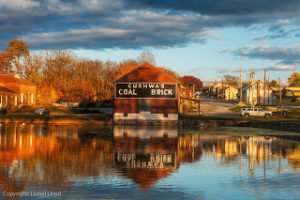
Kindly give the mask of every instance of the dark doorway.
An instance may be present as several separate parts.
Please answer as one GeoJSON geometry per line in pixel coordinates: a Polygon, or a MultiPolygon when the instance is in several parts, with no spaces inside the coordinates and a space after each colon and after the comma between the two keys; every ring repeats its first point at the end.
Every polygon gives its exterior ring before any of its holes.
{"type": "Polygon", "coordinates": [[[141,99],[140,102],[140,112],[151,112],[151,100],[147,99],[141,99]]]}

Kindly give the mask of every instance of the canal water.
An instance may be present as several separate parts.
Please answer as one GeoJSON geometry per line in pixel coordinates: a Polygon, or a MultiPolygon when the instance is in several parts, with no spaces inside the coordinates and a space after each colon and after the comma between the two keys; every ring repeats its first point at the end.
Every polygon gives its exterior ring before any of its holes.
{"type": "Polygon", "coordinates": [[[300,199],[300,134],[289,132],[249,128],[228,127],[211,129],[181,129],[166,127],[136,127],[116,126],[112,127],[98,126],[69,126],[23,125],[1,124],[0,129],[0,199],[24,199],[28,200],[43,199],[139,199],[147,200],[162,199],[279,199],[300,199]]]}

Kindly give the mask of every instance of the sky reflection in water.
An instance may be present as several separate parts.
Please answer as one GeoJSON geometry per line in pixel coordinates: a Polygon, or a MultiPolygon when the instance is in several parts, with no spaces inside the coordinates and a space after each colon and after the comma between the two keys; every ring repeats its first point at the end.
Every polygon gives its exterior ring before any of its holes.
{"type": "Polygon", "coordinates": [[[146,199],[300,199],[300,137],[293,133],[249,128],[222,128],[206,130],[196,130],[144,127],[135,127],[63,126],[24,125],[2,125],[0,130],[0,199],[17,199],[13,194],[24,194],[19,199],[146,199]],[[43,192],[49,192],[42,197],[43,192]]]}

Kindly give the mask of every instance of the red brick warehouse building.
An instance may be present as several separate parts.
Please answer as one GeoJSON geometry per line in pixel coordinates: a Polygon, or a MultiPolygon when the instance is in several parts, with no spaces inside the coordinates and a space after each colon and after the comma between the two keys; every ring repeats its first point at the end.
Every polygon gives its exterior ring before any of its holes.
{"type": "Polygon", "coordinates": [[[179,88],[177,80],[174,79],[157,68],[147,63],[144,63],[121,77],[115,83],[114,117],[114,120],[178,120],[178,110],[179,88]]]}

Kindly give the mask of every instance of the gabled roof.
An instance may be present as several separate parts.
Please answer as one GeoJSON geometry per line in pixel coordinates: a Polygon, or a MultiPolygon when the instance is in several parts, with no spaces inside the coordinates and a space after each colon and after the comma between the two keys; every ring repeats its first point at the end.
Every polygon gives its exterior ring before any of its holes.
{"type": "Polygon", "coordinates": [[[17,91],[10,89],[9,89],[5,87],[0,86],[0,92],[4,92],[13,93],[19,93],[17,91]]]}
{"type": "Polygon", "coordinates": [[[25,80],[21,79],[18,75],[14,74],[0,74],[0,82],[9,83],[25,84],[26,85],[33,85],[33,84],[25,80]]]}
{"type": "MultiPolygon", "coordinates": [[[[128,77],[133,73],[135,73],[138,71],[136,70],[144,69],[148,69],[150,70],[150,74],[148,74],[149,78],[151,76],[151,72],[158,72],[169,79],[170,79],[174,82],[178,83],[178,81],[164,72],[157,68],[146,62],[138,66],[122,76],[114,82],[128,82],[124,80],[129,79],[133,78],[132,77],[128,77]]],[[[138,80],[140,78],[138,77],[134,77],[138,80]]],[[[138,81],[136,82],[140,82],[142,81],[138,81]]]]}
{"type": "Polygon", "coordinates": [[[237,86],[233,86],[231,85],[223,88],[227,89],[232,88],[237,90],[241,89],[237,86]]]}

